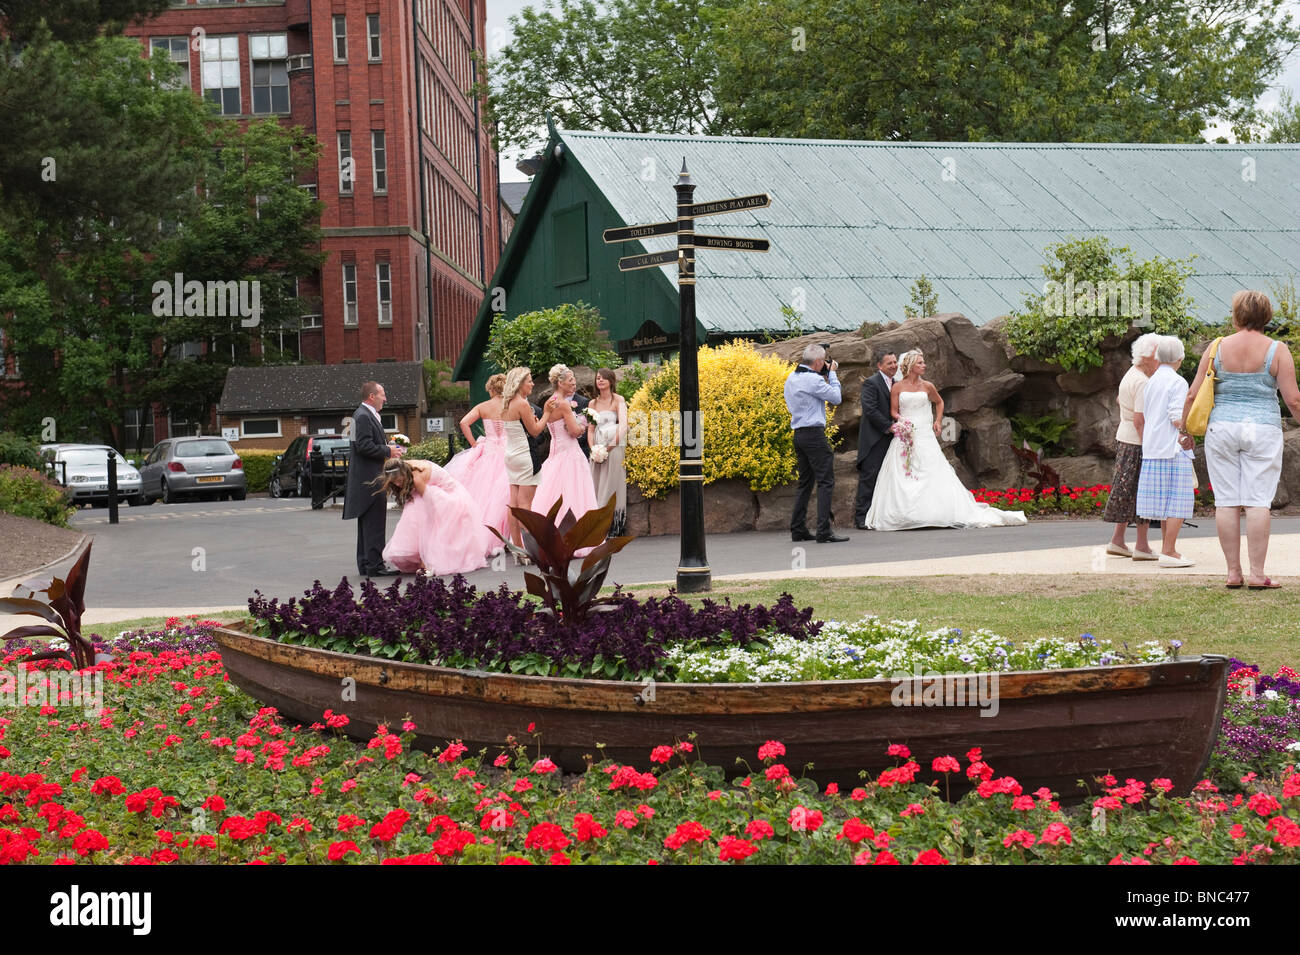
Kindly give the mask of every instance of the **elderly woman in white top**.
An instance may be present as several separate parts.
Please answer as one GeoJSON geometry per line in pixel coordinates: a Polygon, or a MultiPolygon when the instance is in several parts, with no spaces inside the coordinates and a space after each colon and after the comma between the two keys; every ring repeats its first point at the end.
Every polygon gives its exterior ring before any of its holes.
{"type": "Polygon", "coordinates": [[[1110,494],[1102,519],[1114,524],[1114,532],[1106,549],[1108,554],[1140,560],[1157,560],[1148,543],[1149,522],[1137,519],[1136,504],[1137,490],[1142,460],[1142,434],[1144,426],[1144,396],[1148,380],[1159,365],[1154,355],[1160,336],[1154,333],[1146,333],[1131,343],[1132,366],[1122,379],[1118,389],[1120,421],[1116,434],[1117,450],[1110,494]],[[1124,542],[1127,525],[1136,520],[1137,525],[1135,546],[1131,552],[1124,542]]]}
{"type": "Polygon", "coordinates": [[[1193,515],[1195,477],[1190,454],[1183,454],[1194,446],[1193,439],[1182,432],[1184,403],[1190,385],[1176,372],[1186,354],[1182,342],[1174,336],[1161,336],[1154,353],[1159,365],[1148,381],[1144,398],[1144,426],[1142,436],[1142,462],[1136,506],[1139,517],[1162,522],[1162,551],[1159,557],[1159,566],[1176,568],[1193,566],[1194,562],[1181,556],[1175,548],[1177,537],[1185,520],[1193,515]]]}

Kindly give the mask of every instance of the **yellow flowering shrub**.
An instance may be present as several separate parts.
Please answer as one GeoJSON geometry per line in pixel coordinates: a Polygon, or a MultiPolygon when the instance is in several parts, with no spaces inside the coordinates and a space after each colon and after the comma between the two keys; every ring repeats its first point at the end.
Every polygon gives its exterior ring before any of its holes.
{"type": "MultiPolygon", "coordinates": [[[[745,481],[753,491],[766,491],[795,480],[797,473],[789,413],[784,402],[784,382],[795,366],[774,356],[760,355],[748,342],[738,341],[715,347],[701,347],[698,355],[705,484],[728,478],[745,481]]],[[[679,424],[679,364],[675,358],[642,385],[629,404],[629,429],[625,459],[628,481],[639,486],[647,498],[662,498],[678,484],[679,424]]],[[[828,439],[836,433],[828,414],[828,439]]]]}

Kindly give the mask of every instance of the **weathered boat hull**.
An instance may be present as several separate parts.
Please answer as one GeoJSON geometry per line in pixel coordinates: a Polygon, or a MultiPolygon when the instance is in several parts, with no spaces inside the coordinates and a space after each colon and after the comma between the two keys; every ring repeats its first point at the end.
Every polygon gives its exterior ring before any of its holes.
{"type": "MultiPolygon", "coordinates": [[[[1226,692],[1228,660],[1219,656],[1191,657],[1168,663],[998,674],[995,709],[989,696],[979,705],[898,705],[909,690],[923,703],[925,683],[884,679],[771,684],[655,684],[652,689],[625,682],[534,677],[400,663],[280,643],[227,628],[215,632],[230,680],[258,700],[305,724],[319,720],[325,708],[349,715],[348,734],[368,740],[379,723],[394,727],[407,717],[416,723],[422,745],[441,745],[458,738],[473,749],[499,750],[508,734],[523,738],[530,723],[540,735],[542,751],[567,771],[581,771],[589,759],[611,758],[645,768],[650,748],[694,736],[697,756],[742,775],[757,764],[756,746],[777,738],[788,748],[784,761],[796,774],[810,762],[814,779],[852,787],[862,769],[874,775],[898,762],[884,752],[889,743],[907,744],[924,768],[919,779],[929,782],[932,757],[963,754],[976,745],[999,775],[1013,775],[1028,792],[1044,785],[1071,799],[1087,794],[1077,785],[1109,772],[1122,780],[1167,777],[1184,794],[1202,777],[1217,735],[1226,692]]],[[[942,688],[953,703],[958,678],[947,677],[942,688]]],[[[967,702],[979,703],[971,682],[967,702]]]]}

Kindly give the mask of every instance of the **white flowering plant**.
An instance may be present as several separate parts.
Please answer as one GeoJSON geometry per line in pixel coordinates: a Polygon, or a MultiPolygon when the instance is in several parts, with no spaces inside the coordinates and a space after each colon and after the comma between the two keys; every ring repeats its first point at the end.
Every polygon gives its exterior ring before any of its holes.
{"type": "Polygon", "coordinates": [[[921,669],[935,674],[1040,670],[1114,665],[1123,663],[1162,662],[1176,656],[1177,648],[1154,641],[1118,648],[1087,633],[1074,640],[1043,637],[1018,645],[986,629],[963,632],[960,628],[923,629],[917,621],[887,620],[867,615],[857,622],[827,622],[815,638],[800,641],[781,634],[767,634],[747,647],[669,647],[665,666],[678,682],[784,682],[847,679],[891,678],[921,669]]]}

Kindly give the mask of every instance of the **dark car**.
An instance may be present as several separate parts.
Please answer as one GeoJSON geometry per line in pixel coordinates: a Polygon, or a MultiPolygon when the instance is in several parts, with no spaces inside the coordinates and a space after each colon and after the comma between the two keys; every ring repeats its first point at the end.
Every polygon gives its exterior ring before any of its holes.
{"type": "Polygon", "coordinates": [[[292,442],[283,454],[276,458],[268,482],[268,491],[273,498],[293,494],[300,497],[308,497],[311,493],[311,454],[317,448],[322,452],[325,474],[346,469],[350,440],[339,434],[318,434],[298,437],[292,442]]]}
{"type": "Polygon", "coordinates": [[[210,436],[168,438],[156,445],[140,469],[143,498],[147,504],[160,497],[164,504],[172,503],[182,496],[245,499],[247,486],[241,460],[224,438],[210,436]]]}

